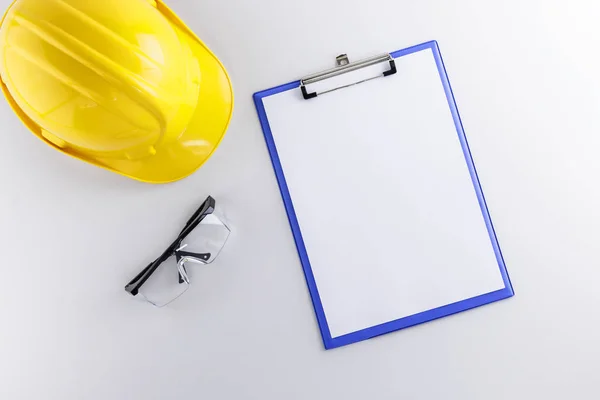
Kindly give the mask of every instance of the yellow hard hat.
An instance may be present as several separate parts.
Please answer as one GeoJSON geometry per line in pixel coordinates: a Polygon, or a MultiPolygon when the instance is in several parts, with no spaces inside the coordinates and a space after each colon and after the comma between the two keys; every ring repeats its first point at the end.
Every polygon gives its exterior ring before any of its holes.
{"type": "Polygon", "coordinates": [[[107,169],[144,182],[163,183],[174,181],[190,175],[208,159],[220,142],[229,124],[233,107],[233,95],[230,81],[222,64],[180,19],[160,0],[16,0],[7,11],[0,25],[0,80],[3,92],[15,112],[28,128],[42,140],[64,153],[107,169]]]}

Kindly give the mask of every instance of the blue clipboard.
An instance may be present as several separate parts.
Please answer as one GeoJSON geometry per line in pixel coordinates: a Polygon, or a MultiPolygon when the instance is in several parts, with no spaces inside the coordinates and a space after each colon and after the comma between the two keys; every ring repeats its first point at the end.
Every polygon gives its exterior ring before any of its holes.
{"type": "Polygon", "coordinates": [[[302,81],[295,81],[254,94],[254,100],[266,142],[287,214],[313,304],[325,348],[331,349],[357,342],[463,311],[513,296],[513,290],[482,190],[452,91],[437,42],[432,41],[390,53],[394,60],[422,51],[430,50],[433,54],[439,75],[456,130],[457,138],[460,144],[485,225],[501,277],[503,288],[496,290],[400,318],[333,337],[330,328],[303,236],[280,158],[265,106],[265,98],[285,92],[295,90],[299,91],[302,81]]]}

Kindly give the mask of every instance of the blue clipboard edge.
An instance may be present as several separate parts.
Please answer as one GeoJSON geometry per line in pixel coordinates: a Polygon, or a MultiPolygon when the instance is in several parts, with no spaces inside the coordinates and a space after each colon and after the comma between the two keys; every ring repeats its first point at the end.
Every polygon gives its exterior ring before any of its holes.
{"type": "Polygon", "coordinates": [[[395,320],[337,337],[332,338],[310,263],[287,184],[263,103],[262,98],[300,87],[300,80],[255,93],[253,97],[280,190],[310,293],[325,348],[331,349],[368,339],[384,334],[443,317],[487,304],[513,296],[514,292],[490,216],[459,113],[439,48],[438,43],[434,40],[390,53],[394,59],[423,50],[431,49],[433,54],[452,114],[464,155],[472,180],[498,263],[505,287],[504,289],[492,292],[395,320]]]}

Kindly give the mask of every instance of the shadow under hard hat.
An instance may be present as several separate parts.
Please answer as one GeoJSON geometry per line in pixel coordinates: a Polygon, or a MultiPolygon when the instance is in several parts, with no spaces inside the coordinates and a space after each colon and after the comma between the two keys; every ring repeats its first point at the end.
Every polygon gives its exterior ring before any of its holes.
{"type": "Polygon", "coordinates": [[[3,92],[15,113],[36,136],[63,153],[142,182],[163,183],[175,181],[190,175],[210,157],[224,136],[233,111],[233,94],[230,80],[224,67],[214,55],[176,15],[160,0],[16,0],[8,9],[0,25],[0,45],[4,56],[0,63],[0,81],[3,92]]]}

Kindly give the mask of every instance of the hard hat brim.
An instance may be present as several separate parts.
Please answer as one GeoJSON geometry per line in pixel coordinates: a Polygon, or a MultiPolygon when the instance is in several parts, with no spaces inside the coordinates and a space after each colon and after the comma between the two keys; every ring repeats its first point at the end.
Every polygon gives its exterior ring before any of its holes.
{"type": "MultiPolygon", "coordinates": [[[[142,182],[153,183],[169,183],[185,178],[194,172],[208,160],[220,143],[227,129],[232,115],[234,102],[231,82],[224,67],[218,59],[188,27],[160,0],[156,0],[156,8],[186,37],[193,56],[197,60],[201,75],[197,106],[186,130],[177,140],[161,144],[154,155],[138,159],[120,159],[83,156],[67,147],[61,147],[46,138],[38,125],[29,118],[17,104],[0,77],[1,88],[10,105],[25,125],[37,136],[51,146],[64,153],[81,160],[142,182]]],[[[1,25],[6,15],[0,21],[1,25]]]]}

